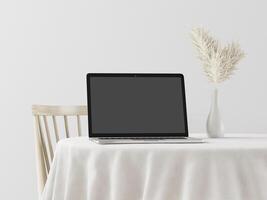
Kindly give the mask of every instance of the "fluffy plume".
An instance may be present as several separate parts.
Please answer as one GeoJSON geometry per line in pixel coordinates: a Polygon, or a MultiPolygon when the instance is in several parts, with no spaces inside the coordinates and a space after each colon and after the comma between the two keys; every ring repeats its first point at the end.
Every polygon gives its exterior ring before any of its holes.
{"type": "Polygon", "coordinates": [[[239,62],[245,55],[241,49],[239,44],[234,42],[228,44],[224,47],[222,47],[218,40],[213,38],[207,31],[202,28],[197,28],[192,30],[191,36],[193,43],[197,50],[199,59],[202,61],[203,65],[204,71],[210,81],[214,83],[219,83],[229,79],[233,72],[236,68],[236,66],[239,62]]]}

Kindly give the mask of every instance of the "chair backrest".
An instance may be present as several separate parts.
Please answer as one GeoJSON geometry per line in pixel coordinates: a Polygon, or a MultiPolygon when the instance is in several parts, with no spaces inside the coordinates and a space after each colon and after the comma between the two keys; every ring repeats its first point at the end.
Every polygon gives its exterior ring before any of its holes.
{"type": "Polygon", "coordinates": [[[74,136],[81,136],[82,134],[81,116],[87,116],[87,106],[57,106],[37,105],[33,105],[32,110],[35,120],[35,126],[36,130],[35,139],[35,143],[37,159],[37,174],[39,190],[39,193],[41,193],[44,187],[50,168],[50,166],[54,156],[54,151],[56,144],[60,139],[64,138],[68,138],[74,136]]]}

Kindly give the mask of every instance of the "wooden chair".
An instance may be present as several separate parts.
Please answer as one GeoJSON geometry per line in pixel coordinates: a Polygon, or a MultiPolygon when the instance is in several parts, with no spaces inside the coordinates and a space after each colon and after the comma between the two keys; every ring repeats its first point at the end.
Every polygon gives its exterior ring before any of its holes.
{"type": "Polygon", "coordinates": [[[56,144],[60,139],[64,138],[68,138],[74,135],[77,136],[82,136],[81,116],[87,116],[87,106],[58,106],[36,105],[32,105],[32,112],[35,119],[35,126],[36,130],[35,139],[35,143],[37,159],[37,172],[39,195],[43,190],[50,168],[50,166],[54,156],[54,151],[56,144]],[[72,124],[76,126],[74,131],[70,130],[70,120],[72,120],[72,124]],[[60,128],[65,130],[60,132],[60,128]]]}

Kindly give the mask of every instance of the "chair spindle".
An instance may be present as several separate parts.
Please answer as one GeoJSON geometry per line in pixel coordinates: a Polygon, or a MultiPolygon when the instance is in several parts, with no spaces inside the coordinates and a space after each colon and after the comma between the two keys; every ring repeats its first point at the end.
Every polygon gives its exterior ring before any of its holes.
{"type": "Polygon", "coordinates": [[[56,116],[54,115],[52,115],[53,124],[54,130],[56,141],[57,143],[59,141],[59,137],[57,125],[56,116]]]}
{"type": "Polygon", "coordinates": [[[48,173],[50,169],[50,165],[48,157],[47,149],[45,143],[43,134],[43,130],[40,117],[39,115],[37,118],[39,130],[40,136],[41,141],[42,145],[43,154],[46,166],[46,169],[47,173],[48,173]]]}
{"type": "Polygon", "coordinates": [[[79,115],[75,116],[77,117],[77,124],[78,132],[78,136],[81,136],[81,127],[80,116],[79,115]]]}
{"type": "Polygon", "coordinates": [[[66,136],[66,138],[69,138],[70,137],[69,132],[68,123],[68,119],[66,115],[64,115],[64,121],[66,136]]]}
{"type": "Polygon", "coordinates": [[[47,140],[49,151],[50,158],[50,162],[52,162],[53,158],[54,154],[53,156],[53,151],[51,139],[49,128],[47,120],[47,118],[44,114],[43,117],[43,118],[46,134],[47,140]]]}

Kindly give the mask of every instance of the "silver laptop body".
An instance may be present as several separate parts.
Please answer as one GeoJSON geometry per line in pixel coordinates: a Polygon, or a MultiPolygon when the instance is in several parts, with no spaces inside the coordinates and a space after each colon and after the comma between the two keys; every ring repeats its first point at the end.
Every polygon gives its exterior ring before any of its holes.
{"type": "Polygon", "coordinates": [[[203,143],[203,140],[199,138],[193,138],[187,137],[183,138],[179,137],[179,138],[140,138],[90,138],[90,140],[96,143],[101,144],[169,144],[188,143],[203,143]]]}
{"type": "Polygon", "coordinates": [[[89,73],[87,76],[87,90],[89,139],[100,144],[148,144],[165,143],[169,144],[176,143],[201,143],[201,139],[188,137],[188,130],[186,108],[185,90],[184,83],[184,78],[182,74],[117,74],[89,73]]]}

